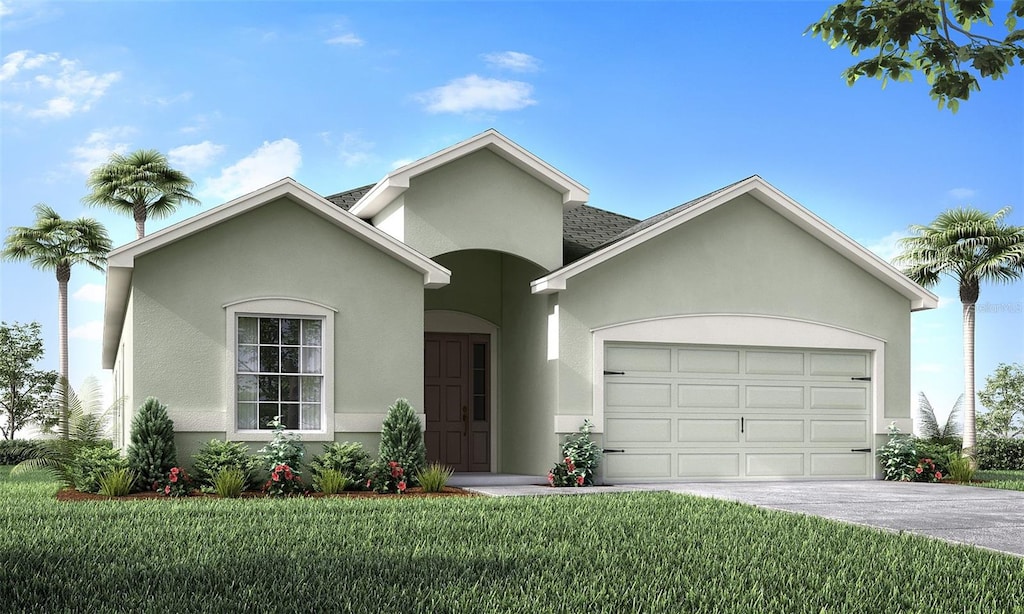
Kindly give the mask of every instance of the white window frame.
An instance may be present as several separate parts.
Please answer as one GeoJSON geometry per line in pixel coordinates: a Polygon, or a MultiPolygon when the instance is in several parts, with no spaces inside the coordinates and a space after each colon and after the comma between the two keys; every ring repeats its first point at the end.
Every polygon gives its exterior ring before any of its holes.
{"type": "Polygon", "coordinates": [[[316,319],[322,320],[322,396],[320,430],[290,429],[286,431],[301,435],[304,441],[334,441],[334,391],[335,381],[334,357],[335,317],[337,310],[329,306],[303,299],[284,297],[261,297],[238,301],[224,305],[226,314],[227,380],[226,384],[227,414],[226,436],[228,440],[245,441],[269,441],[274,433],[270,430],[244,430],[238,428],[237,404],[237,325],[239,317],[261,317],[316,319]]]}

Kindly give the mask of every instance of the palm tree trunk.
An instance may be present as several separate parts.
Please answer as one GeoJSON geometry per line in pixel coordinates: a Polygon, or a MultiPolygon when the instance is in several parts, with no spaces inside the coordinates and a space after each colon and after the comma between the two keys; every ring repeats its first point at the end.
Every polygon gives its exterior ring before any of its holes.
{"type": "Polygon", "coordinates": [[[965,381],[964,404],[963,455],[970,459],[972,467],[977,468],[977,462],[975,454],[976,438],[975,375],[975,302],[963,302],[963,342],[965,381]]]}
{"type": "Polygon", "coordinates": [[[147,214],[146,208],[144,203],[140,204],[136,203],[133,208],[133,216],[135,221],[137,234],[137,239],[142,239],[145,235],[145,225],[147,214]]]}
{"type": "Polygon", "coordinates": [[[61,415],[60,424],[61,436],[64,440],[69,438],[68,377],[68,342],[67,319],[67,290],[70,277],[70,265],[60,264],[57,268],[57,274],[59,293],[58,301],[59,339],[59,368],[61,392],[61,415]]]}

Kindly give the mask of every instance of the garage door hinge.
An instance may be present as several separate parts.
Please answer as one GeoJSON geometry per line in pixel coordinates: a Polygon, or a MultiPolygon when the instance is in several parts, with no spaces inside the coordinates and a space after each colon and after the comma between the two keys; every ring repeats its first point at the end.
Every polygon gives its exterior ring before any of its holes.
{"type": "Polygon", "coordinates": [[[603,371],[604,375],[625,375],[625,372],[621,371],[615,371],[605,370],[603,371]]]}
{"type": "Polygon", "coordinates": [[[866,376],[868,377],[852,377],[851,380],[856,381],[871,381],[871,376],[866,376]]]}
{"type": "Polygon", "coordinates": [[[602,452],[606,454],[609,453],[623,453],[626,451],[623,449],[603,449],[602,452]]]}
{"type": "Polygon", "coordinates": [[[858,452],[867,453],[872,451],[872,449],[870,448],[859,448],[855,449],[851,449],[851,452],[858,452]]]}

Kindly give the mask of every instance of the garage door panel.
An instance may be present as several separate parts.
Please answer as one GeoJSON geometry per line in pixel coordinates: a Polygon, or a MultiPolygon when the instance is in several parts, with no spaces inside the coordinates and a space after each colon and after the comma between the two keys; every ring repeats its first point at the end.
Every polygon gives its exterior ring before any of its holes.
{"type": "Polygon", "coordinates": [[[865,410],[867,406],[867,390],[865,386],[853,387],[819,387],[815,386],[810,388],[810,409],[815,410],[826,410],[830,409],[845,410],[865,410]]]}
{"type": "Polygon", "coordinates": [[[680,407],[691,408],[739,408],[740,390],[739,385],[716,385],[682,384],[678,386],[678,403],[680,407]]]}
{"type": "Polygon", "coordinates": [[[608,349],[606,361],[606,368],[615,371],[638,372],[671,372],[671,358],[672,350],[667,348],[612,347],[608,349]]]}
{"type": "Polygon", "coordinates": [[[799,443],[805,441],[804,420],[778,420],[746,419],[745,440],[749,442],[768,443],[799,443]]]}
{"type": "Polygon", "coordinates": [[[804,375],[804,362],[805,358],[803,352],[780,352],[746,351],[746,373],[762,375],[795,375],[800,376],[804,375]]]}
{"type": "Polygon", "coordinates": [[[868,453],[810,453],[810,474],[814,477],[860,477],[870,472],[869,464],[872,458],[868,453]]]}
{"type": "Polygon", "coordinates": [[[677,351],[678,365],[678,372],[683,373],[706,374],[739,374],[740,354],[739,350],[715,350],[693,349],[682,349],[677,351]]]}
{"type": "Polygon", "coordinates": [[[715,418],[699,419],[692,419],[688,418],[678,420],[677,431],[677,441],[691,443],[738,443],[740,439],[740,421],[736,419],[719,419],[715,418]]]}
{"type": "Polygon", "coordinates": [[[672,453],[667,451],[659,453],[624,453],[610,454],[605,457],[605,476],[613,479],[630,478],[667,478],[674,477],[672,473],[672,453]]]}
{"type": "Polygon", "coordinates": [[[678,476],[684,478],[717,478],[740,477],[740,453],[721,453],[719,454],[678,454],[678,476]]]}
{"type": "Polygon", "coordinates": [[[654,418],[623,417],[606,419],[606,427],[605,438],[607,443],[616,445],[628,443],[664,443],[671,442],[672,437],[671,418],[654,418]]]}
{"type": "Polygon", "coordinates": [[[749,385],[745,387],[746,397],[746,408],[804,409],[804,386],[779,386],[749,385]]]}
{"type": "Polygon", "coordinates": [[[866,419],[859,420],[810,420],[810,443],[829,443],[836,442],[865,444],[868,438],[868,423],[866,419]]]}
{"type": "Polygon", "coordinates": [[[609,407],[660,407],[667,408],[671,406],[671,384],[665,383],[616,382],[606,384],[606,401],[609,407]]]}
{"type": "Polygon", "coordinates": [[[810,375],[815,376],[860,377],[868,376],[868,356],[863,354],[810,352],[810,375]]]}
{"type": "Polygon", "coordinates": [[[745,453],[745,462],[746,476],[755,477],[800,477],[804,475],[804,454],[800,452],[781,453],[776,452],[745,453]]]}

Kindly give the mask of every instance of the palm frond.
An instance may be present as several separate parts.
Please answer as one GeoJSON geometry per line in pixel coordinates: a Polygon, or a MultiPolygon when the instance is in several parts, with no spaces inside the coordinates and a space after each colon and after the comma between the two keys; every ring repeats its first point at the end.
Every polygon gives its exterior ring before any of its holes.
{"type": "Polygon", "coordinates": [[[960,417],[964,397],[962,393],[952,407],[944,425],[939,434],[941,438],[946,439],[959,436],[962,432],[962,424],[960,417]]]}
{"type": "Polygon", "coordinates": [[[935,439],[941,436],[940,431],[934,410],[927,397],[924,392],[919,392],[918,416],[919,432],[921,437],[925,439],[935,439]]]}

